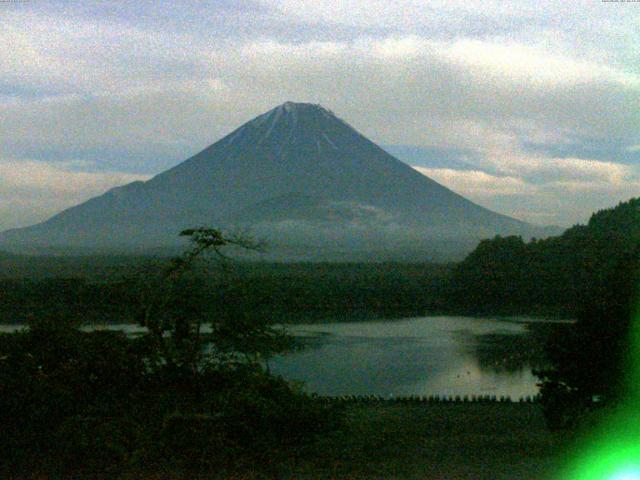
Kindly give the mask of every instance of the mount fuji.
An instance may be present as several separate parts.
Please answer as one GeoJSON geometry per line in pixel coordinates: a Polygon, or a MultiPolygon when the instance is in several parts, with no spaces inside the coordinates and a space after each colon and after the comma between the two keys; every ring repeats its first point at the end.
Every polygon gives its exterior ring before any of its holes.
{"type": "Polygon", "coordinates": [[[182,163],[144,182],[140,181],[121,186],[64,211],[39,224],[0,233],[0,247],[14,251],[77,250],[96,252],[151,251],[179,246],[178,233],[185,228],[203,225],[228,229],[244,229],[267,241],[271,257],[282,259],[383,259],[387,260],[413,258],[435,259],[457,257],[471,250],[480,239],[498,234],[519,234],[525,236],[545,236],[545,229],[499,214],[477,205],[420,173],[391,155],[325,108],[315,104],[287,102],[255,118],[182,163]]]}

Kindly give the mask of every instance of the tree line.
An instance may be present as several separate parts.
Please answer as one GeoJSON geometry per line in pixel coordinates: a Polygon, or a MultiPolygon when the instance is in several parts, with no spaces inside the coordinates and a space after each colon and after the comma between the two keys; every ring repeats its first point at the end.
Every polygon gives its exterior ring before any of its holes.
{"type": "MultiPolygon", "coordinates": [[[[449,265],[388,263],[374,264],[346,264],[312,263],[284,264],[235,262],[226,266],[223,273],[219,265],[203,265],[200,280],[203,289],[209,290],[200,299],[211,311],[240,306],[278,323],[306,322],[396,317],[419,315],[441,309],[439,302],[445,279],[449,271],[449,265]]],[[[156,268],[165,260],[156,258],[128,262],[104,275],[78,275],[78,269],[67,271],[70,277],[36,276],[0,279],[0,323],[25,323],[29,316],[60,315],[81,316],[86,323],[131,323],[130,306],[135,300],[132,296],[132,272],[156,268]]]]}

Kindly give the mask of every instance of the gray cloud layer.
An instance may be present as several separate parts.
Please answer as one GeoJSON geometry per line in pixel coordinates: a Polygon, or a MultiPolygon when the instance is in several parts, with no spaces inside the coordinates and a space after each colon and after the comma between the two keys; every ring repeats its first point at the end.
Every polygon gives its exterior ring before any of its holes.
{"type": "Polygon", "coordinates": [[[287,100],[316,102],[328,107],[379,144],[413,146],[396,152],[432,178],[492,209],[538,223],[569,224],[584,220],[591,211],[640,193],[640,73],[636,47],[640,41],[640,7],[636,4],[588,2],[463,2],[453,7],[449,2],[392,2],[380,1],[285,1],[199,3],[195,5],[129,1],[72,7],[66,2],[9,3],[0,5],[0,42],[11,47],[0,50],[0,229],[32,223],[117,184],[154,174],[189,156],[252,117],[287,100]]]}

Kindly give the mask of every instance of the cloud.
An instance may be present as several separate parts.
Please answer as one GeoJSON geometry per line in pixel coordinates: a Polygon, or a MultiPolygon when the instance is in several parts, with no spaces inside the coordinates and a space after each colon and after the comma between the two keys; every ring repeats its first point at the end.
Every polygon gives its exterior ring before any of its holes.
{"type": "Polygon", "coordinates": [[[615,203],[612,198],[626,199],[637,195],[640,190],[640,171],[636,166],[625,165],[581,159],[531,158],[522,176],[499,176],[476,170],[457,170],[442,168],[413,167],[418,171],[460,194],[467,197],[484,206],[505,214],[534,223],[547,224],[570,225],[579,221],[586,221],[592,212],[615,203]]]}
{"type": "Polygon", "coordinates": [[[30,160],[3,159],[0,163],[0,230],[27,225],[41,221],[62,210],[105,192],[111,188],[138,180],[146,180],[149,176],[114,172],[87,173],[76,169],[86,166],[83,162],[68,162],[64,164],[51,164],[30,160]]]}
{"type": "MultiPolygon", "coordinates": [[[[583,145],[613,144],[625,146],[629,155],[640,145],[640,83],[633,46],[640,42],[640,11],[600,2],[525,1],[507,5],[503,2],[471,0],[465,3],[406,1],[400,5],[380,0],[315,1],[265,0],[246,6],[228,1],[182,6],[180,12],[168,4],[126,3],[60,7],[58,2],[33,2],[4,7],[0,43],[12,46],[0,51],[0,168],[10,168],[16,158],[27,158],[44,171],[40,179],[46,185],[53,174],[72,175],[68,162],[78,160],[94,162],[79,169],[88,175],[149,175],[188,157],[256,115],[286,100],[320,102],[378,143],[465,152],[464,162],[425,164],[428,174],[501,211],[527,212],[527,218],[548,218],[548,209],[560,212],[564,190],[576,191],[570,217],[558,212],[552,218],[565,223],[584,219],[595,200],[609,206],[631,191],[637,176],[632,167],[621,166],[620,158],[583,145]],[[559,145],[566,146],[560,159],[548,152],[559,145]]],[[[14,189],[10,202],[34,202],[14,189]]],[[[87,186],[97,177],[81,177],[87,186]]]]}
{"type": "MultiPolygon", "coordinates": [[[[100,140],[123,147],[142,148],[150,142],[187,143],[205,146],[240,123],[288,99],[318,102],[333,109],[379,143],[449,146],[486,149],[497,143],[518,142],[523,138],[551,136],[559,140],[568,135],[627,138],[629,143],[636,143],[638,135],[635,125],[640,121],[639,89],[619,79],[626,74],[595,65],[571,64],[570,59],[557,59],[538,53],[538,63],[550,62],[546,68],[527,68],[525,60],[513,66],[507,59],[525,55],[522,46],[497,47],[494,43],[473,41],[475,52],[482,52],[485,59],[495,58],[495,49],[501,49],[505,58],[479,65],[460,53],[466,49],[464,40],[445,44],[415,37],[378,39],[361,39],[350,42],[310,42],[296,44],[265,40],[201,47],[184,61],[193,67],[171,73],[180,78],[153,77],[144,72],[124,69],[130,59],[119,50],[101,59],[105,75],[97,75],[90,67],[70,75],[84,80],[76,85],[77,93],[56,95],[51,98],[0,99],[4,118],[0,133],[17,146],[33,142],[34,130],[42,143],[65,144],[70,139],[92,145],[100,140]],[[537,83],[549,80],[543,88],[537,83]],[[118,75],[128,78],[120,82],[118,75]]],[[[170,66],[175,56],[167,53],[166,63],[170,66]]],[[[41,75],[51,81],[46,71],[41,75]]]]}
{"type": "Polygon", "coordinates": [[[576,158],[534,158],[522,170],[528,177],[544,181],[550,179],[555,180],[560,179],[588,183],[599,183],[613,185],[611,186],[619,185],[635,177],[635,172],[633,167],[612,162],[598,161],[576,158]]]}
{"type": "Polygon", "coordinates": [[[636,74],[619,71],[606,65],[577,59],[568,56],[548,52],[538,46],[525,45],[512,42],[501,43],[464,39],[442,48],[446,55],[455,63],[466,65],[497,79],[505,78],[514,83],[528,82],[534,86],[542,87],[548,85],[564,85],[575,86],[585,83],[606,82],[637,88],[640,84],[640,77],[636,74]]]}
{"type": "Polygon", "coordinates": [[[414,169],[444,185],[458,193],[477,199],[486,197],[505,196],[535,192],[535,186],[527,184],[523,179],[519,178],[506,176],[502,177],[489,174],[485,172],[477,170],[456,170],[444,168],[429,168],[414,166],[414,169]]]}

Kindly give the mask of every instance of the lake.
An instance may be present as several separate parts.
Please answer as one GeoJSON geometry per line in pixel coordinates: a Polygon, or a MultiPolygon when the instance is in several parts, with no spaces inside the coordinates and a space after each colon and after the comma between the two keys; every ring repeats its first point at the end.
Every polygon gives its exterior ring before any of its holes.
{"type": "MultiPolygon", "coordinates": [[[[544,366],[543,343],[550,330],[568,322],[548,321],[525,318],[500,319],[445,316],[424,317],[378,321],[287,325],[287,329],[295,336],[302,350],[270,359],[268,365],[271,371],[289,380],[304,382],[304,390],[322,395],[378,395],[382,396],[419,395],[484,395],[509,396],[514,399],[538,393],[537,380],[531,369],[544,366]]],[[[134,325],[87,326],[87,329],[104,328],[124,330],[131,334],[139,333],[145,330],[134,325]]],[[[17,325],[0,325],[0,331],[14,331],[17,325]]]]}
{"type": "Polygon", "coordinates": [[[530,319],[499,319],[456,317],[447,316],[411,318],[385,321],[297,325],[288,327],[305,349],[271,359],[269,365],[271,371],[288,379],[304,382],[304,390],[322,395],[379,395],[383,396],[416,395],[483,395],[510,396],[514,399],[538,393],[537,380],[531,369],[544,366],[543,346],[546,335],[561,323],[530,319]]]}

